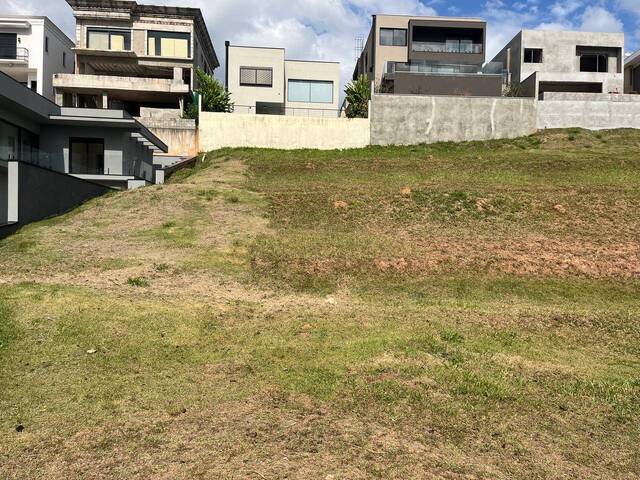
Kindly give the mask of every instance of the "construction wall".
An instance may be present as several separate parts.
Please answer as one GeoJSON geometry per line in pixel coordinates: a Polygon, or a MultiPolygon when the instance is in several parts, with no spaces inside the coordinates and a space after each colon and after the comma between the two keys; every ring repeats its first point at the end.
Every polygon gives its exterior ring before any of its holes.
{"type": "Polygon", "coordinates": [[[376,145],[407,145],[448,141],[459,142],[463,141],[511,138],[533,134],[536,130],[536,103],[533,99],[489,97],[416,96],[407,95],[375,95],[372,102],[371,125],[371,144],[376,145]]]}
{"type": "Polygon", "coordinates": [[[545,92],[543,101],[538,102],[538,118],[537,125],[538,129],[557,128],[583,128],[593,130],[624,128],[640,128],[640,96],[636,95],[595,94],[583,93],[557,93],[545,92]]]}
{"type": "Polygon", "coordinates": [[[141,109],[141,117],[136,118],[163,142],[168,146],[168,154],[179,156],[194,156],[199,152],[198,147],[198,132],[195,120],[181,118],[179,110],[167,110],[163,113],[163,109],[141,109]]]}
{"type": "Polygon", "coordinates": [[[285,149],[319,149],[323,150],[367,147],[370,143],[370,125],[368,119],[322,118],[286,116],[232,114],[221,113],[201,112],[199,121],[200,151],[206,151],[229,147],[247,147],[285,149]]]}

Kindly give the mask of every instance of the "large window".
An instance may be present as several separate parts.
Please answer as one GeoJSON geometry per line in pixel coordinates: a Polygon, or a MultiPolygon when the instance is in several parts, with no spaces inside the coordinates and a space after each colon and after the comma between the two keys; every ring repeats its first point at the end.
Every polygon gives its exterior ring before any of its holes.
{"type": "Polygon", "coordinates": [[[543,63],[543,50],[541,49],[526,48],[524,52],[524,63],[543,63]]]}
{"type": "Polygon", "coordinates": [[[173,32],[148,31],[148,55],[153,56],[176,58],[190,58],[190,43],[191,37],[189,33],[173,32]]]}
{"type": "Polygon", "coordinates": [[[384,46],[407,46],[407,29],[402,29],[380,28],[380,44],[384,46]]]}
{"type": "Polygon", "coordinates": [[[273,71],[271,68],[259,67],[240,67],[240,86],[272,87],[273,83],[273,71]]]}
{"type": "Polygon", "coordinates": [[[0,120],[0,160],[14,160],[18,159],[19,150],[19,129],[16,127],[0,120]]]}
{"type": "Polygon", "coordinates": [[[290,80],[288,82],[288,102],[314,103],[333,103],[333,82],[329,81],[290,80]]]}
{"type": "Polygon", "coordinates": [[[96,29],[89,29],[87,35],[87,45],[89,49],[100,50],[125,51],[131,50],[131,35],[130,31],[118,30],[96,29]]]}
{"type": "Polygon", "coordinates": [[[104,139],[90,139],[70,138],[70,145],[69,173],[76,174],[104,174],[104,139]]]}
{"type": "Polygon", "coordinates": [[[17,34],[13,33],[0,33],[0,59],[16,59],[17,49],[17,34]]]}
{"type": "Polygon", "coordinates": [[[608,72],[608,56],[603,54],[583,54],[580,58],[580,72],[601,72],[605,73],[608,72]]]}

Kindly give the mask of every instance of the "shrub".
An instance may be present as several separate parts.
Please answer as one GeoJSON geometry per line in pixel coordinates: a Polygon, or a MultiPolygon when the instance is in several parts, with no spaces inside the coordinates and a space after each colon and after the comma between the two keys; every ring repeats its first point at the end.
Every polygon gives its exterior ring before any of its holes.
{"type": "Polygon", "coordinates": [[[368,118],[368,111],[369,101],[371,98],[371,89],[369,81],[367,77],[362,74],[358,79],[353,81],[346,85],[345,90],[346,100],[348,104],[346,114],[348,118],[368,118]]]}

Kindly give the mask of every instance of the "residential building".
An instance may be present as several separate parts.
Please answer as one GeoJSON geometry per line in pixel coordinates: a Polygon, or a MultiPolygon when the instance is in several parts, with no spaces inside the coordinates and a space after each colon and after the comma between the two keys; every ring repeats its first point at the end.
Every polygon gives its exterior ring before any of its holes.
{"type": "Polygon", "coordinates": [[[544,98],[544,92],[603,93],[622,93],[624,89],[623,58],[624,33],[601,33],[562,31],[521,30],[493,60],[504,63],[507,71],[506,82],[521,85],[525,95],[537,98],[544,98]]]}
{"type": "Polygon", "coordinates": [[[0,224],[20,225],[68,210],[92,195],[102,193],[111,188],[123,189],[140,187],[154,182],[153,152],[167,152],[167,146],[141,124],[123,111],[61,107],[25,87],[8,76],[0,72],[0,224]]]}
{"type": "Polygon", "coordinates": [[[624,93],[633,94],[640,94],[640,50],[630,56],[625,60],[624,73],[624,93]]]}
{"type": "Polygon", "coordinates": [[[196,67],[210,74],[220,65],[200,9],[138,4],[134,1],[118,0],[66,0],[73,9],[76,20],[76,73],[55,75],[54,82],[57,103],[66,107],[125,109],[130,115],[139,116],[141,107],[154,108],[183,109],[185,100],[197,86],[196,67]]]}
{"type": "Polygon", "coordinates": [[[0,71],[8,75],[39,94],[53,101],[54,95],[52,83],[53,75],[59,73],[73,73],[74,66],[73,42],[50,20],[46,17],[22,16],[0,16],[0,71]]]}
{"type": "Polygon", "coordinates": [[[311,116],[318,117],[335,117],[339,116],[340,78],[340,64],[336,62],[292,60],[286,59],[285,49],[279,48],[236,46],[226,42],[226,59],[225,84],[235,105],[234,113],[311,116]]]}
{"type": "Polygon", "coordinates": [[[383,93],[482,96],[499,96],[502,92],[502,65],[484,65],[486,48],[486,21],[476,18],[432,17],[419,17],[400,15],[374,15],[370,32],[354,71],[353,78],[363,75],[374,81],[377,89],[383,93]]]}

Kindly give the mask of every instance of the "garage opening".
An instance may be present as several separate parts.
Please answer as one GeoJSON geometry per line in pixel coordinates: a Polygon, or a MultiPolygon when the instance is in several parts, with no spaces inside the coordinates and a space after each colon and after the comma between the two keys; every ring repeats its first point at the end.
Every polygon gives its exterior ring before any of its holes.
{"type": "Polygon", "coordinates": [[[540,82],[539,87],[539,98],[543,100],[545,92],[586,93],[603,93],[603,83],[573,82],[540,82]]]}

